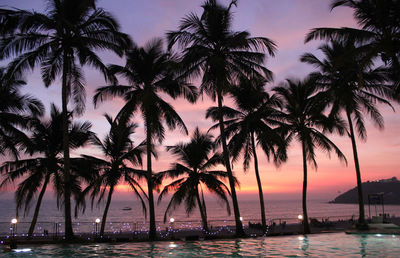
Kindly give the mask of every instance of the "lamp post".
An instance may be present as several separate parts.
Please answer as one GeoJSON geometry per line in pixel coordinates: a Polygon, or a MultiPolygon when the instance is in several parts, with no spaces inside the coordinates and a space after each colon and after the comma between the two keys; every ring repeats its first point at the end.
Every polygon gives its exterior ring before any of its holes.
{"type": "Polygon", "coordinates": [[[16,249],[17,247],[16,239],[15,238],[17,229],[17,225],[18,221],[16,218],[14,218],[11,220],[11,224],[10,231],[11,229],[11,234],[10,249],[16,249]]]}
{"type": "Polygon", "coordinates": [[[95,235],[98,236],[98,226],[101,221],[99,218],[96,218],[95,221],[95,235]]]}
{"type": "Polygon", "coordinates": [[[16,235],[17,225],[18,220],[15,218],[14,217],[11,221],[11,228],[10,226],[11,232],[11,236],[14,237],[16,235]]]}
{"type": "Polygon", "coordinates": [[[174,231],[174,224],[175,220],[172,216],[169,221],[170,223],[169,231],[171,237],[174,238],[174,234],[173,229],[174,231]]]}
{"type": "Polygon", "coordinates": [[[304,223],[303,219],[303,215],[301,214],[300,213],[297,217],[300,223],[300,232],[301,230],[303,222],[304,223]]]}

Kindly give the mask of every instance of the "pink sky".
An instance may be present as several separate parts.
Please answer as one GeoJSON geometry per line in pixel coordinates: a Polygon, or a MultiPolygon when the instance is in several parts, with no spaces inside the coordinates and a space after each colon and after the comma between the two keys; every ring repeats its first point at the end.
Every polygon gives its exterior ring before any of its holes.
{"type": "MultiPolygon", "coordinates": [[[[311,0],[282,0],[278,1],[254,0],[241,0],[234,10],[234,30],[247,30],[254,36],[263,36],[274,40],[278,46],[276,58],[268,58],[266,65],[274,73],[275,81],[267,86],[274,86],[286,78],[302,78],[312,71],[312,67],[299,62],[299,56],[305,52],[316,52],[319,42],[304,43],[305,34],[314,27],[325,27],[356,26],[349,8],[337,8],[330,13],[329,1],[311,0]]],[[[147,41],[155,37],[163,37],[168,30],[175,30],[181,18],[192,10],[200,15],[202,0],[117,0],[109,1],[103,0],[98,2],[98,6],[102,7],[113,14],[121,24],[123,31],[129,34],[138,45],[142,45],[147,41]]],[[[385,120],[385,131],[380,131],[368,123],[368,142],[358,141],[359,153],[363,181],[400,176],[399,164],[400,150],[400,116],[387,107],[381,107],[385,120]]],[[[331,160],[324,153],[319,153],[317,161],[319,166],[317,171],[309,170],[309,191],[311,198],[332,198],[339,192],[355,186],[355,174],[351,146],[349,138],[331,137],[345,154],[349,162],[348,167],[340,163],[333,155],[331,160]]],[[[300,197],[302,182],[302,169],[301,152],[298,144],[294,142],[289,151],[289,161],[277,169],[273,165],[268,163],[264,155],[259,150],[260,168],[265,195],[300,197]]],[[[86,68],[87,111],[81,119],[90,120],[93,124],[93,130],[101,137],[107,133],[108,126],[102,115],[106,112],[114,116],[124,103],[119,99],[103,103],[95,110],[91,104],[93,93],[96,88],[105,84],[100,73],[86,68]]],[[[213,122],[205,119],[205,109],[214,104],[205,96],[204,100],[192,105],[182,100],[170,101],[184,120],[190,132],[198,125],[205,132],[213,122]]],[[[48,108],[50,101],[60,105],[60,81],[56,83],[46,90],[37,71],[27,76],[28,85],[24,90],[43,100],[48,108]]],[[[243,172],[240,162],[233,167],[241,183],[240,195],[249,194],[256,192],[256,182],[252,165],[247,173],[243,172]]],[[[42,11],[45,6],[41,0],[3,0],[0,5],[42,11]]],[[[161,154],[159,160],[154,161],[154,170],[165,170],[173,159],[160,148],[161,154]]],[[[171,145],[189,138],[177,131],[167,133],[164,145],[171,145]]],[[[109,53],[102,53],[104,63],[116,63],[123,64],[123,60],[109,53]]],[[[73,154],[89,153],[97,155],[98,151],[92,147],[77,151],[73,154]]],[[[137,143],[144,139],[143,127],[139,127],[135,138],[137,143]]],[[[136,118],[135,122],[142,124],[141,118],[136,118]]],[[[219,0],[227,4],[229,0],[219,0]]],[[[400,107],[395,105],[396,110],[400,107]]]]}

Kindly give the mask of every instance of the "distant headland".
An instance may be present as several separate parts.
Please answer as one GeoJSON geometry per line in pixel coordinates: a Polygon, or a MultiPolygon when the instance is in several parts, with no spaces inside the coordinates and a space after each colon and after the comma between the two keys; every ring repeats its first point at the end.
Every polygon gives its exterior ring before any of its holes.
{"type": "MultiPolygon", "coordinates": [[[[375,194],[383,194],[384,204],[389,204],[400,205],[400,181],[395,177],[391,177],[393,178],[373,181],[369,181],[362,183],[364,202],[367,206],[368,202],[368,195],[375,194]]],[[[356,204],[358,201],[357,189],[356,187],[338,196],[333,200],[329,203],[352,203],[356,204]]]]}

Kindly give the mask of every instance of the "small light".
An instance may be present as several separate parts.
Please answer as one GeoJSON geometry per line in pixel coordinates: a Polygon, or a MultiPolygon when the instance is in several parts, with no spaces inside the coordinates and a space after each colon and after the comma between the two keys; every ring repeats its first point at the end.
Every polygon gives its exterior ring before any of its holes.
{"type": "Polygon", "coordinates": [[[174,218],[170,218],[170,222],[172,223],[176,220],[174,218]]]}
{"type": "Polygon", "coordinates": [[[173,242],[172,241],[169,245],[170,248],[175,248],[178,246],[173,242]]]}
{"type": "Polygon", "coordinates": [[[299,220],[303,220],[303,215],[299,214],[298,217],[299,220]]]}
{"type": "Polygon", "coordinates": [[[11,221],[12,224],[16,224],[18,222],[16,218],[13,218],[11,221]]]}
{"type": "Polygon", "coordinates": [[[14,249],[13,251],[18,253],[23,252],[29,252],[32,250],[28,248],[23,248],[25,249],[14,249]]]}
{"type": "Polygon", "coordinates": [[[95,223],[99,224],[101,220],[98,218],[96,218],[95,223]]]}
{"type": "Polygon", "coordinates": [[[238,218],[241,220],[239,221],[243,221],[243,217],[238,218]]]}

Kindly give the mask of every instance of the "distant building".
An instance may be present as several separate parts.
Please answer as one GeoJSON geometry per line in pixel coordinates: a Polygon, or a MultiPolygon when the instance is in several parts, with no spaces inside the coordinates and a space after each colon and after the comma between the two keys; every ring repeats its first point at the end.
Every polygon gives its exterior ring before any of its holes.
{"type": "Polygon", "coordinates": [[[397,182],[398,181],[396,177],[393,177],[389,179],[385,179],[377,180],[376,182],[386,183],[393,182],[397,182]]]}

